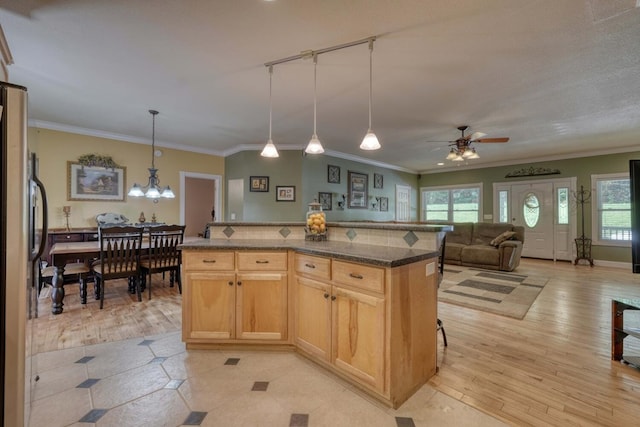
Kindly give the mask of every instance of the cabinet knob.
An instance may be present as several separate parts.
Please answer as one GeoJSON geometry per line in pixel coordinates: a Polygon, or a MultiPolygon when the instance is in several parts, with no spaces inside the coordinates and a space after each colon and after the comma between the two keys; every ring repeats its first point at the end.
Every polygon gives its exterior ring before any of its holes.
{"type": "Polygon", "coordinates": [[[238,281],[237,284],[238,286],[242,286],[242,282],[240,281],[238,281]]]}
{"type": "Polygon", "coordinates": [[[336,299],[336,296],[333,296],[332,294],[331,299],[333,301],[337,300],[336,299]]]}
{"type": "Polygon", "coordinates": [[[229,286],[233,286],[233,281],[229,281],[228,284],[229,286]]]}
{"type": "Polygon", "coordinates": [[[327,293],[326,294],[325,292],[324,297],[326,300],[329,296],[329,294],[327,293]]]}

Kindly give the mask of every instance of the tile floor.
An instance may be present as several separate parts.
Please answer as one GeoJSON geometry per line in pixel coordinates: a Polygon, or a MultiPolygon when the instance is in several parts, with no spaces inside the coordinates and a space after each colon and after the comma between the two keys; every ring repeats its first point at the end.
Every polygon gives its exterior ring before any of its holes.
{"type": "Polygon", "coordinates": [[[397,410],[390,409],[355,390],[345,382],[293,352],[222,351],[186,350],[179,331],[161,335],[68,349],[38,354],[36,361],[40,377],[34,389],[29,427],[82,426],[182,426],[189,425],[212,426],[328,426],[335,427],[380,426],[399,427],[452,425],[459,426],[503,426],[501,422],[425,385],[397,410]]]}

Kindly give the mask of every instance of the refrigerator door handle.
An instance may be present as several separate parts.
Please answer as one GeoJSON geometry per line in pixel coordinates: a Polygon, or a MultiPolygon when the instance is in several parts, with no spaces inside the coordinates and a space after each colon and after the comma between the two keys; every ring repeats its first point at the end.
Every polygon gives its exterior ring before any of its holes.
{"type": "MultiPolygon", "coordinates": [[[[48,209],[46,193],[44,185],[36,176],[32,177],[33,182],[37,185],[41,193],[42,199],[42,234],[39,247],[37,250],[34,248],[31,255],[31,261],[34,261],[41,257],[43,253],[47,243],[48,235],[48,209]]],[[[36,232],[33,229],[32,232],[36,232]]]]}

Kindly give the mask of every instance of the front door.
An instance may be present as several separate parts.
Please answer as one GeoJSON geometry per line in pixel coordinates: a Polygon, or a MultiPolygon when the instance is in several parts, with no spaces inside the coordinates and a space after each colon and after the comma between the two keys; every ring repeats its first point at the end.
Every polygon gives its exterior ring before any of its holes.
{"type": "Polygon", "coordinates": [[[511,186],[512,196],[512,224],[525,227],[525,239],[522,256],[547,259],[554,258],[554,236],[553,227],[554,223],[553,182],[521,184],[511,186]]]}

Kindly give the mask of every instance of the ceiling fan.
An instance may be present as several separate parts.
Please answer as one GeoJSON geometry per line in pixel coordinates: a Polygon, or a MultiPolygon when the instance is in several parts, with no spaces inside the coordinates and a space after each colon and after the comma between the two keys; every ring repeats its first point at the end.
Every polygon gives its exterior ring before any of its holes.
{"type": "Polygon", "coordinates": [[[480,157],[476,151],[475,147],[470,146],[473,143],[505,143],[509,141],[509,137],[493,138],[484,138],[487,134],[480,132],[475,132],[470,135],[464,135],[469,126],[464,125],[456,128],[461,131],[461,137],[453,141],[432,141],[435,142],[448,142],[451,147],[450,151],[446,158],[446,159],[454,161],[462,161],[468,159],[476,159],[480,157]]]}

